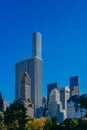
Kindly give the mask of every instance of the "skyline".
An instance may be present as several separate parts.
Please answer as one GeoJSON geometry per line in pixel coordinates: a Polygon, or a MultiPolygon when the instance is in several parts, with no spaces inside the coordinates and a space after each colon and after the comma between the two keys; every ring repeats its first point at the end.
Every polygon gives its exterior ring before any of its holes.
{"type": "Polygon", "coordinates": [[[81,1],[72,1],[66,0],[66,2],[63,0],[60,2],[56,0],[52,1],[54,0],[49,1],[49,0],[42,2],[40,0],[29,2],[28,0],[24,1],[23,0],[13,1],[9,0],[8,2],[5,0],[0,2],[0,41],[1,45],[0,54],[1,63],[0,72],[1,76],[0,81],[0,92],[2,92],[2,95],[6,98],[8,102],[12,102],[15,98],[15,67],[16,63],[26,59],[31,58],[32,54],[32,33],[36,31],[39,31],[42,35],[42,58],[44,62],[44,78],[43,82],[44,82],[43,86],[44,90],[44,95],[46,95],[47,84],[57,82],[59,82],[61,87],[69,85],[69,78],[76,75],[80,76],[80,92],[83,93],[87,93],[87,78],[86,80],[87,74],[87,60],[86,62],[87,54],[87,7],[86,9],[87,1],[85,0],[81,1]]]}

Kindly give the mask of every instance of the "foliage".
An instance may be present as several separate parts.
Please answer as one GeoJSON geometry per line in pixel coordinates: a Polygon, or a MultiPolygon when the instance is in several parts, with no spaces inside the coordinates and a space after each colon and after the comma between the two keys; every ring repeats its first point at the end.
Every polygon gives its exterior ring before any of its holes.
{"type": "Polygon", "coordinates": [[[39,130],[37,129],[42,130],[43,130],[44,125],[46,120],[47,119],[43,117],[41,118],[36,119],[36,118],[32,120],[27,122],[28,129],[29,128],[36,130],[39,130]]]}
{"type": "Polygon", "coordinates": [[[4,125],[4,116],[3,112],[0,112],[0,129],[2,129],[3,130],[5,126],[4,125]]]}
{"type": "Polygon", "coordinates": [[[49,118],[41,117],[43,118],[35,118],[33,119],[31,118],[27,121],[26,126],[26,130],[51,130],[55,129],[56,130],[58,125],[57,119],[56,116],[55,117],[49,118]]]}
{"type": "Polygon", "coordinates": [[[61,124],[58,126],[58,130],[66,130],[66,128],[65,124],[61,124]]]}
{"type": "Polygon", "coordinates": [[[78,126],[78,119],[74,118],[68,118],[70,119],[66,119],[64,122],[65,126],[66,129],[75,130],[76,129],[77,130],[78,126]]]}
{"type": "Polygon", "coordinates": [[[52,122],[50,118],[47,118],[45,122],[45,124],[43,130],[50,130],[52,127],[52,122]]]}
{"type": "Polygon", "coordinates": [[[80,103],[82,107],[83,109],[84,107],[87,111],[87,95],[85,94],[83,95],[81,95],[80,98],[80,103]]]}
{"type": "Polygon", "coordinates": [[[57,119],[56,117],[51,117],[53,118],[44,118],[32,119],[27,122],[27,125],[26,130],[87,130],[87,118],[78,119],[74,118],[70,118],[65,120],[62,124],[58,124],[57,119]]]}
{"type": "Polygon", "coordinates": [[[26,116],[26,122],[34,120],[34,118],[30,116],[26,116]]]}
{"type": "Polygon", "coordinates": [[[8,129],[12,129],[17,130],[17,129],[21,130],[22,129],[23,130],[25,125],[26,120],[25,122],[26,114],[26,110],[23,105],[18,102],[19,101],[15,101],[9,106],[11,107],[8,107],[6,111],[4,113],[4,119],[5,125],[6,125],[8,129]]]}
{"type": "Polygon", "coordinates": [[[85,130],[87,130],[87,118],[82,118],[81,123],[81,128],[85,130]]]}
{"type": "Polygon", "coordinates": [[[86,112],[84,111],[87,110],[87,94],[84,94],[76,98],[75,103],[75,107],[76,111],[80,110],[81,114],[81,119],[83,117],[82,112],[86,112]],[[83,110],[84,109],[86,110],[83,110]]]}
{"type": "Polygon", "coordinates": [[[43,130],[54,130],[55,129],[56,130],[58,128],[58,124],[57,117],[56,116],[52,117],[51,119],[49,118],[48,117],[45,123],[44,128],[43,130]]]}

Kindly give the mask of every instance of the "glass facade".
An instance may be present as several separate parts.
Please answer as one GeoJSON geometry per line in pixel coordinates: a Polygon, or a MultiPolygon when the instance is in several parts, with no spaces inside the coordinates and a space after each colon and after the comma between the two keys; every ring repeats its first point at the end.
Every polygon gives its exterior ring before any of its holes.
{"type": "Polygon", "coordinates": [[[79,91],[80,81],[79,76],[73,76],[75,77],[71,77],[70,80],[70,94],[71,96],[78,95],[79,95],[79,91]]]}
{"type": "Polygon", "coordinates": [[[35,57],[24,61],[22,61],[16,64],[16,93],[15,93],[16,95],[16,99],[19,99],[21,95],[20,96],[21,92],[20,94],[21,79],[21,75],[25,70],[25,68],[28,73],[31,79],[31,99],[30,99],[34,105],[36,109],[37,108],[40,107],[42,104],[42,60],[39,59],[35,57]]]}

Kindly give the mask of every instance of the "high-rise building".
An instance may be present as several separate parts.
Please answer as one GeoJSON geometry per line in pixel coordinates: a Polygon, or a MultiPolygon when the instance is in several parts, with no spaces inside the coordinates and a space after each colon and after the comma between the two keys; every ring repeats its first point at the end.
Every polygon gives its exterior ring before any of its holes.
{"type": "Polygon", "coordinates": [[[34,106],[31,101],[30,99],[31,97],[31,79],[28,73],[25,71],[21,76],[21,82],[20,91],[20,95],[21,95],[18,101],[19,101],[19,103],[23,104],[26,109],[26,115],[29,116],[34,117],[34,106]]]}
{"type": "Polygon", "coordinates": [[[60,90],[59,89],[59,83],[55,82],[57,83],[52,83],[47,85],[47,99],[49,102],[49,98],[50,92],[54,89],[60,90]]]}
{"type": "Polygon", "coordinates": [[[66,111],[67,107],[67,100],[69,100],[70,96],[70,90],[69,86],[65,86],[65,87],[60,88],[60,98],[62,105],[62,109],[65,109],[66,111]]]}
{"type": "Polygon", "coordinates": [[[73,76],[75,77],[70,77],[70,96],[79,95],[79,90],[80,84],[80,80],[79,76],[73,76]]]}
{"type": "Polygon", "coordinates": [[[20,62],[16,64],[16,94],[15,92],[16,99],[19,99],[21,95],[20,89],[21,85],[21,76],[22,74],[25,70],[25,68],[28,73],[31,79],[31,97],[30,99],[33,104],[34,104],[35,110],[41,106],[42,106],[42,78],[43,72],[42,74],[43,66],[43,61],[41,55],[42,51],[41,53],[41,34],[38,32],[36,32],[34,33],[33,34],[32,44],[33,46],[32,52],[33,50],[32,54],[32,58],[21,61],[20,62]]]}

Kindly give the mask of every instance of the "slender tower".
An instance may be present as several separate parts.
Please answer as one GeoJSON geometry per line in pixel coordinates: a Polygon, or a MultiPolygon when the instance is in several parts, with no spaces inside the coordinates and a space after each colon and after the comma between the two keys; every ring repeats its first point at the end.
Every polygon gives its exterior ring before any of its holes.
{"type": "Polygon", "coordinates": [[[41,52],[42,54],[41,50],[42,46],[41,48],[41,43],[42,39],[41,38],[41,34],[38,32],[34,32],[32,36],[32,57],[37,57],[41,59],[42,56],[41,52]]]}
{"type": "Polygon", "coordinates": [[[33,103],[34,101],[35,109],[35,115],[37,118],[38,114],[37,112],[36,112],[39,107],[42,106],[42,69],[43,71],[42,67],[43,69],[42,53],[42,46],[41,48],[42,44],[42,40],[41,35],[39,32],[34,32],[32,36],[32,55],[34,63],[33,62],[34,76],[33,74],[34,78],[34,86],[32,86],[31,91],[31,96],[33,103]]]}

